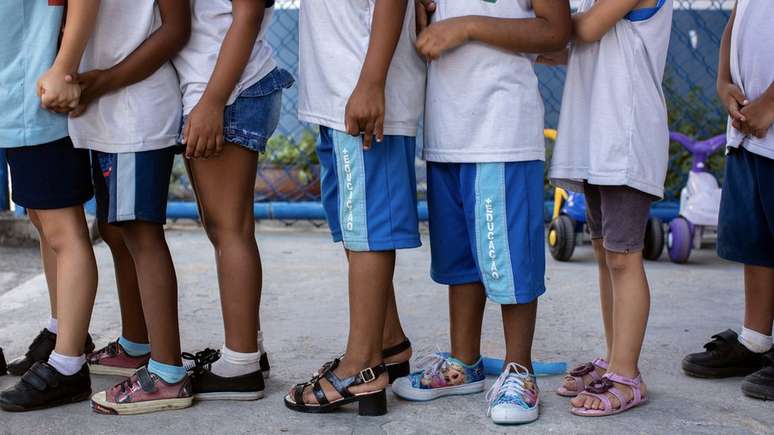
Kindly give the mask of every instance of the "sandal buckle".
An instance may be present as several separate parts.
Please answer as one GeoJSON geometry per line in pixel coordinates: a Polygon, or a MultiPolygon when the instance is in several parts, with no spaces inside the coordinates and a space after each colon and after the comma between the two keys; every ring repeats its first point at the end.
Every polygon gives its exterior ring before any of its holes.
{"type": "Polygon", "coordinates": [[[370,368],[365,369],[360,372],[360,376],[364,383],[369,383],[375,380],[376,380],[377,377],[375,373],[372,368],[368,367],[370,368]]]}

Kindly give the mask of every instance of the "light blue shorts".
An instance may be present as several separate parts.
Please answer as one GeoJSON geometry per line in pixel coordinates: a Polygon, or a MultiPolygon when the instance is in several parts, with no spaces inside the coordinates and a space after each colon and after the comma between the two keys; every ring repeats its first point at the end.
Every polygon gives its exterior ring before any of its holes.
{"type": "Polygon", "coordinates": [[[490,300],[500,304],[519,304],[530,303],[545,292],[544,189],[543,185],[544,163],[540,161],[502,163],[427,163],[428,199],[432,261],[431,276],[437,283],[455,285],[482,282],[490,300]]]}
{"type": "Polygon", "coordinates": [[[342,241],[346,249],[353,251],[385,251],[421,247],[418,225],[415,166],[414,165],[416,141],[414,137],[388,136],[380,143],[374,142],[370,150],[363,150],[362,139],[329,128],[321,127],[317,151],[321,167],[321,179],[322,201],[334,241],[342,241]]]}

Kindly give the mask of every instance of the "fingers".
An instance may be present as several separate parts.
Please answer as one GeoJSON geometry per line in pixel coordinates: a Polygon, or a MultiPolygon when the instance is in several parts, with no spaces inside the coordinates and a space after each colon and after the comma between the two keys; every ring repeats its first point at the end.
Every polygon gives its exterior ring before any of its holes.
{"type": "Polygon", "coordinates": [[[69,116],[72,118],[76,118],[81,116],[86,110],[88,105],[84,104],[80,104],[75,108],[71,111],[69,112],[69,116]]]}
{"type": "Polygon", "coordinates": [[[427,10],[427,6],[421,2],[415,3],[417,22],[417,35],[420,35],[427,27],[429,23],[429,18],[427,10]]]}
{"type": "Polygon", "coordinates": [[[223,135],[222,133],[217,135],[216,142],[215,156],[219,156],[222,152],[225,145],[225,140],[223,135]]]}
{"type": "Polygon", "coordinates": [[[346,112],[345,119],[345,128],[348,134],[355,136],[359,136],[362,130],[360,124],[358,117],[351,112],[348,107],[346,112]]]}
{"type": "Polygon", "coordinates": [[[383,142],[384,138],[384,116],[380,116],[376,121],[375,123],[375,127],[374,132],[377,143],[379,143],[383,142]]]}
{"type": "Polygon", "coordinates": [[[189,125],[187,136],[185,137],[186,147],[186,151],[185,156],[189,159],[195,158],[196,147],[198,140],[198,134],[195,129],[191,129],[189,125]]]}
{"type": "Polygon", "coordinates": [[[373,122],[368,122],[366,125],[363,138],[363,149],[367,150],[371,149],[372,145],[374,131],[374,127],[375,127],[373,122]]]}
{"type": "Polygon", "coordinates": [[[750,102],[738,86],[733,86],[731,90],[731,95],[738,104],[742,106],[745,106],[750,104],[750,102]]]}
{"type": "Polygon", "coordinates": [[[727,110],[729,114],[735,121],[744,122],[746,121],[746,117],[741,113],[740,109],[741,109],[739,104],[735,98],[731,98],[727,106],[727,110]]]}

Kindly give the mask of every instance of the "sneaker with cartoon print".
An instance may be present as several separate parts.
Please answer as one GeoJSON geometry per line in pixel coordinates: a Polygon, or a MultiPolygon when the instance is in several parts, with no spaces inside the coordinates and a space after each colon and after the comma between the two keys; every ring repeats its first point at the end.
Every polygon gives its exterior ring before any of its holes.
{"type": "Polygon", "coordinates": [[[487,415],[491,417],[494,423],[506,425],[513,424],[523,424],[535,421],[539,415],[539,391],[535,378],[524,366],[514,363],[509,363],[496,382],[492,386],[486,396],[489,403],[487,415]]]}
{"type": "Polygon", "coordinates": [[[432,354],[418,360],[416,364],[419,370],[406,377],[397,379],[393,384],[392,389],[395,394],[404,399],[415,401],[426,401],[450,395],[463,395],[483,392],[485,387],[485,378],[483,360],[481,356],[473,365],[468,365],[454,357],[441,354],[432,354]]]}

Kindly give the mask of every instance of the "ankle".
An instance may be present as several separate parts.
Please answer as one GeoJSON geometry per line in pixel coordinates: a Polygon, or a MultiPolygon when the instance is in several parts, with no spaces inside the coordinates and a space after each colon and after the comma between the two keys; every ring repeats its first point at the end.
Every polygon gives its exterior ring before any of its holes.
{"type": "Polygon", "coordinates": [[[534,374],[534,370],[531,358],[527,357],[512,358],[508,355],[505,356],[503,367],[503,371],[510,363],[514,363],[518,365],[522,366],[527,369],[530,373],[534,374]]]}
{"type": "Polygon", "coordinates": [[[450,354],[451,357],[456,359],[469,366],[474,365],[482,358],[480,353],[472,352],[458,352],[452,351],[450,354]]]}

